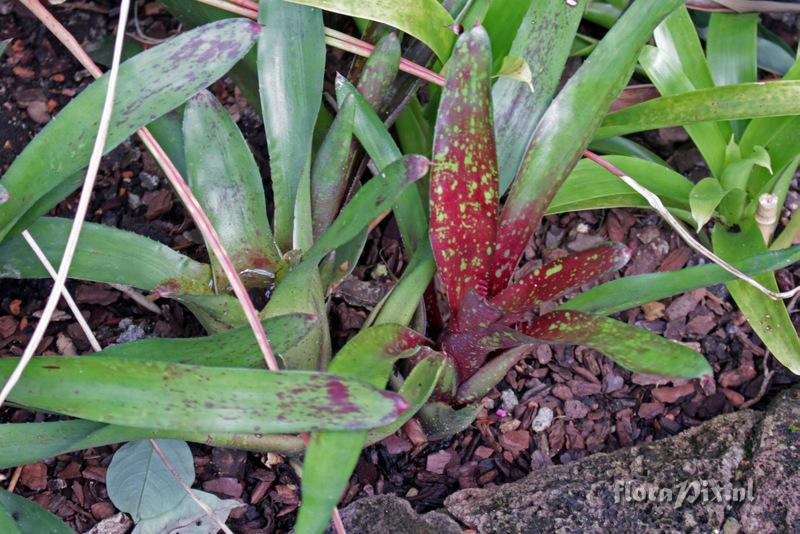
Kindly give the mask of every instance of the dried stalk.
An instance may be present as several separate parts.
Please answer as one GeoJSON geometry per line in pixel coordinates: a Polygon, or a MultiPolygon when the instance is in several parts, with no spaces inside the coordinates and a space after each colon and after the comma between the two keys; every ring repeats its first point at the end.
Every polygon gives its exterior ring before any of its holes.
{"type": "MultiPolygon", "coordinates": [[[[73,299],[68,290],[64,287],[62,291],[62,295],[64,299],[89,342],[92,348],[96,352],[102,350],[100,345],[82,314],[73,299]]],[[[23,237],[29,245],[39,260],[53,279],[57,279],[57,272],[27,229],[22,232],[23,237]]]]}
{"type": "MultiPolygon", "coordinates": [[[[0,407],[3,404],[20,379],[25,368],[31,360],[45,333],[63,291],[68,272],[75,252],[84,220],[89,207],[92,192],[105,145],[113,109],[113,104],[116,87],[130,0],[122,0],[111,68],[109,75],[107,90],[99,124],[98,131],[80,196],[75,216],[53,287],[46,304],[40,320],[17,365],[0,392],[0,407]]],[[[26,4],[32,4],[31,0],[23,0],[26,4]]],[[[40,9],[45,9],[39,4],[40,9]]]]}
{"type": "Polygon", "coordinates": [[[625,183],[646,199],[650,206],[660,214],[690,247],[721,267],[732,275],[754,287],[771,298],[777,300],[790,298],[800,293],[800,287],[796,287],[789,291],[783,292],[776,292],[767,288],[720,258],[700,244],[691,234],[665,207],[658,196],[651,192],[625,173],[593,152],[586,150],[584,156],[616,175],[625,183]]]}
{"type": "Polygon", "coordinates": [[[770,193],[766,193],[759,196],[757,210],[755,215],[755,219],[764,240],[765,244],[769,245],[771,239],[778,222],[778,197],[770,193]]]}
{"type": "MultiPolygon", "coordinates": [[[[145,127],[137,131],[140,138],[162,168],[177,194],[190,214],[204,238],[218,259],[243,309],[249,324],[253,331],[268,368],[273,371],[279,371],[279,366],[270,346],[262,325],[248,293],[222,244],[216,231],[178,170],[155,139],[145,127]]],[[[95,77],[100,77],[102,72],[66,28],[57,21],[41,4],[39,0],[21,0],[70,51],[82,65],[95,77]]]]}

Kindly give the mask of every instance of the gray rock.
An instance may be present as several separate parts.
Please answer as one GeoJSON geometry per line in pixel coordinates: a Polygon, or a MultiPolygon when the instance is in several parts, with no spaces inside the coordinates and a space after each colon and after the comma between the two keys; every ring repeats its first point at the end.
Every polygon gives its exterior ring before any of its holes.
{"type": "MultiPolygon", "coordinates": [[[[457,523],[443,513],[431,512],[419,516],[405,499],[389,495],[379,495],[361,499],[351,504],[341,511],[342,518],[347,532],[354,534],[462,534],[462,530],[457,523]]],[[[334,534],[330,526],[325,533],[334,534]]]]}
{"type": "Polygon", "coordinates": [[[799,532],[800,522],[800,385],[779,395],[764,412],[746,410],[721,416],[671,438],[606,454],[597,454],[569,464],[538,469],[525,479],[498,487],[457,491],[445,501],[446,514],[435,511],[419,517],[405,500],[391,496],[377,496],[356,501],[342,512],[349,533],[459,533],[466,527],[484,533],[593,532],[720,532],[731,534],[799,532]]]}
{"type": "Polygon", "coordinates": [[[674,437],[651,444],[620,450],[610,454],[597,454],[580,461],[537,471],[520,481],[495,488],[462,490],[450,496],[445,503],[446,509],[455,519],[481,533],[586,532],[640,532],[657,530],[661,532],[706,532],[717,531],[750,533],[791,532],[800,525],[800,416],[800,386],[780,395],[765,412],[745,411],[724,415],[674,437]]]}

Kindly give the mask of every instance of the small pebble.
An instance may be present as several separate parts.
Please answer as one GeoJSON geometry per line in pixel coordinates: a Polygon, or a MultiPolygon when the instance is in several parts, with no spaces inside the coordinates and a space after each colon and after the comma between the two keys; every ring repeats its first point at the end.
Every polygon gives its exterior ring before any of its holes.
{"type": "Polygon", "coordinates": [[[507,389],[502,391],[501,396],[501,405],[503,410],[510,412],[520,403],[515,393],[511,389],[507,389]]]}
{"type": "Polygon", "coordinates": [[[531,429],[535,432],[541,432],[550,427],[554,418],[554,414],[552,409],[543,406],[539,408],[537,413],[531,424],[531,429]]]}

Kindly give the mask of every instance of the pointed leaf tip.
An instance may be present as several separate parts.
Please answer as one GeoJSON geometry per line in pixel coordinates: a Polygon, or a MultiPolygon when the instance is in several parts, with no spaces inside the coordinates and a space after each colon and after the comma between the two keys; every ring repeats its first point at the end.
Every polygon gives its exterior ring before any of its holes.
{"type": "Polygon", "coordinates": [[[457,316],[462,300],[470,289],[485,289],[491,267],[490,262],[494,250],[496,221],[498,210],[498,180],[492,111],[490,98],[492,55],[488,34],[483,27],[478,26],[462,34],[457,41],[449,64],[448,77],[442,95],[435,131],[433,153],[434,165],[431,172],[430,195],[430,238],[436,262],[443,280],[453,316],[457,316]]]}

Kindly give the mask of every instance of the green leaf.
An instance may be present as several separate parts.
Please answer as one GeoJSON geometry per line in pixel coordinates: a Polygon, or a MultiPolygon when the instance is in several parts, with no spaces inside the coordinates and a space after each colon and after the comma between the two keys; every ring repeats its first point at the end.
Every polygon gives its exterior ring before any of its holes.
{"type": "MultiPolygon", "coordinates": [[[[712,13],[709,22],[706,46],[708,64],[716,86],[753,82],[757,81],[757,37],[758,13],[736,14],[712,13]]],[[[732,126],[738,139],[740,138],[747,124],[742,121],[733,121],[732,126]]]]}
{"type": "MultiPolygon", "coordinates": [[[[341,106],[345,98],[352,95],[356,106],[354,126],[354,133],[370,157],[381,171],[385,171],[388,166],[400,158],[402,154],[382,121],[357,89],[342,76],[337,75],[336,84],[337,102],[341,106]]],[[[398,202],[392,208],[406,248],[413,254],[427,238],[427,214],[418,190],[414,188],[407,188],[402,192],[398,202]]]]}
{"type": "Polygon", "coordinates": [[[503,60],[502,64],[493,77],[508,78],[526,84],[532,93],[534,90],[532,74],[530,67],[524,58],[516,56],[505,56],[503,60]]]}
{"type": "MultiPolygon", "coordinates": [[[[228,113],[210,92],[204,91],[194,96],[187,105],[184,113],[183,132],[185,138],[189,185],[217,232],[237,271],[256,270],[264,274],[265,278],[274,277],[280,261],[280,255],[273,240],[267,217],[265,197],[262,181],[256,162],[241,132],[228,113]]],[[[228,284],[216,257],[208,246],[217,284],[228,284]]]]}
{"type": "Polygon", "coordinates": [[[6,48],[11,42],[14,39],[5,39],[7,40],[0,41],[0,57],[2,56],[6,48]]]}
{"type": "Polygon", "coordinates": [[[800,81],[776,81],[739,84],[695,91],[657,98],[614,112],[606,116],[602,126],[595,133],[596,139],[628,134],[640,131],[713,121],[761,117],[773,117],[800,114],[800,81]]]}
{"type": "MultiPolygon", "coordinates": [[[[5,518],[11,517],[16,523],[13,528],[20,534],[74,534],[74,531],[52,514],[37,504],[16,494],[0,489],[0,517],[5,511],[5,518]]],[[[15,534],[14,530],[6,529],[0,518],[0,525],[4,534],[15,534]]]]}
{"type": "MultiPolygon", "coordinates": [[[[605,315],[611,314],[703,287],[707,287],[734,280],[734,276],[715,264],[685,268],[672,272],[651,273],[620,278],[597,286],[562,304],[559,309],[573,310],[605,315]]],[[[732,263],[736,268],[749,275],[753,275],[787,267],[800,260],[800,246],[785,250],[755,254],[747,258],[732,263]]]]}
{"type": "Polygon", "coordinates": [[[727,192],[716,178],[707,177],[701,180],[693,187],[689,197],[692,215],[696,222],[696,228],[698,233],[706,223],[714,214],[717,207],[725,196],[727,192]]]}
{"type": "Polygon", "coordinates": [[[369,430],[367,439],[367,443],[374,443],[381,440],[397,431],[423,407],[435,390],[444,369],[446,357],[438,352],[432,352],[416,363],[404,382],[398,393],[411,405],[410,409],[393,422],[387,425],[369,430]]]}
{"type": "MultiPolygon", "coordinates": [[[[180,35],[125,62],[120,66],[118,87],[105,151],[111,150],[142,126],[178,106],[188,98],[220,77],[247,52],[255,41],[259,28],[254,22],[242,19],[233,19],[213,23],[180,35]]],[[[93,83],[74,99],[44,128],[15,160],[0,182],[12,198],[0,206],[0,240],[5,237],[18,219],[41,198],[88,164],[109,79],[105,76],[93,83]],[[60,156],[51,157],[56,148],[60,156]]]]}
{"type": "MultiPolygon", "coordinates": [[[[115,452],[107,471],[106,484],[108,495],[117,509],[130,515],[135,522],[154,517],[166,513],[178,505],[186,495],[182,487],[156,452],[149,440],[140,440],[127,443],[115,452]]],[[[186,484],[191,486],[196,478],[192,453],[185,442],[176,440],[158,440],[158,444],[164,455],[177,473],[186,484]]]]}
{"type": "Polygon", "coordinates": [[[367,321],[369,325],[373,320],[377,324],[388,323],[409,324],[415,312],[419,306],[424,293],[431,281],[436,270],[436,267],[430,245],[426,244],[412,257],[411,261],[398,282],[391,290],[382,303],[378,304],[374,309],[367,321]]]}
{"type": "Polygon", "coordinates": [[[329,131],[319,148],[311,173],[311,198],[313,225],[313,234],[315,241],[331,225],[343,201],[348,183],[348,174],[350,159],[355,109],[352,98],[350,96],[341,107],[329,131]]]}
{"type": "MultiPolygon", "coordinates": [[[[186,306],[189,310],[201,324],[208,334],[213,334],[227,331],[231,329],[247,325],[247,319],[239,301],[235,296],[230,294],[206,295],[184,294],[171,295],[171,298],[186,306]]],[[[247,281],[243,280],[246,285],[251,285],[247,281]]]]}
{"type": "Polygon", "coordinates": [[[659,156],[645,147],[633,141],[623,137],[612,137],[610,138],[594,141],[589,146],[589,150],[602,154],[629,156],[659,164],[668,167],[668,164],[659,156]]]}
{"type": "MultiPolygon", "coordinates": [[[[367,430],[355,432],[317,432],[311,434],[303,465],[303,494],[296,526],[298,532],[322,532],[330,520],[332,510],[340,498],[356,464],[367,437],[367,430]]],[[[397,359],[411,356],[428,341],[423,336],[402,326],[385,324],[363,330],[348,342],[332,361],[329,370],[340,375],[359,378],[376,387],[385,386],[394,363],[397,359]]]]}
{"type": "Polygon", "coordinates": [[[699,38],[693,22],[687,9],[682,6],[677,9],[658,26],[654,33],[655,42],[659,50],[671,61],[676,62],[680,65],[680,69],[695,89],[708,88],[714,87],[714,82],[699,38]]]}
{"type": "Polygon", "coordinates": [[[536,71],[533,77],[533,92],[526,86],[512,79],[498,79],[492,89],[492,97],[501,195],[506,191],[517,173],[528,145],[541,118],[552,99],[562,75],[572,42],[587,0],[581,0],[573,6],[558,2],[493,2],[486,20],[486,28],[490,35],[494,57],[510,55],[521,58],[536,71]],[[515,20],[516,11],[523,9],[528,6],[521,23],[508,25],[507,16],[515,20]]]}
{"type": "Polygon", "coordinates": [[[446,403],[438,401],[430,401],[420,410],[418,417],[428,440],[435,441],[450,437],[471,425],[482,408],[479,402],[460,408],[454,408],[446,403]]]}
{"type": "Polygon", "coordinates": [[[312,6],[328,11],[384,23],[411,35],[424,43],[433,50],[442,62],[447,61],[455,40],[455,36],[450,27],[454,22],[447,10],[436,0],[413,0],[401,3],[388,0],[379,0],[368,2],[356,0],[289,0],[295,3],[312,6]]]}
{"type": "MultiPolygon", "coordinates": [[[[648,202],[615,175],[588,159],[582,159],[575,167],[558,191],[545,213],[550,214],[586,209],[592,209],[616,207],[649,207],[648,202]]],[[[666,206],[670,208],[689,209],[689,197],[693,184],[686,178],[665,166],[628,156],[606,156],[606,160],[619,168],[660,197],[666,206]]]]}
{"type": "MultiPolygon", "coordinates": [[[[663,96],[689,93],[697,88],[684,72],[680,57],[673,54],[671,47],[665,49],[646,46],[640,55],[639,60],[649,77],[663,96]]],[[[684,127],[696,145],[706,161],[709,168],[716,177],[723,169],[726,140],[732,136],[730,127],[725,123],[709,123],[686,125],[684,127]]]]}
{"type": "Polygon", "coordinates": [[[263,26],[258,42],[258,71],[261,100],[270,159],[271,178],[275,205],[274,226],[275,237],[282,251],[307,245],[311,238],[310,226],[300,235],[294,234],[295,224],[310,221],[310,197],[306,198],[307,191],[300,192],[301,183],[308,189],[312,140],[315,123],[320,109],[325,62],[325,46],[321,11],[280,0],[260,0],[259,21],[263,26]]]}
{"type": "Polygon", "coordinates": [[[403,158],[386,167],[384,172],[368,181],[355,195],[351,201],[343,208],[334,222],[320,238],[303,256],[303,260],[316,264],[331,251],[346,244],[359,235],[369,224],[375,218],[392,207],[403,188],[426,174],[430,163],[427,158],[412,155],[403,158]]]}
{"type": "MultiPolygon", "coordinates": [[[[209,294],[210,271],[208,266],[195,261],[157,242],[131,232],[93,223],[84,223],[79,244],[69,272],[71,278],[101,282],[125,284],[149,291],[153,289],[166,296],[181,292],[200,294],[209,294]]],[[[8,278],[51,278],[23,238],[19,236],[0,244],[0,276],[8,278]]],[[[52,264],[56,265],[60,262],[72,221],[59,218],[41,218],[28,229],[52,264]]]]}
{"type": "MultiPolygon", "coordinates": [[[[784,302],[773,299],[741,280],[737,280],[725,284],[737,305],[748,320],[749,324],[766,346],[779,361],[795,374],[800,374],[800,341],[784,302]]],[[[766,246],[758,228],[752,221],[742,225],[739,233],[728,232],[720,225],[716,225],[712,233],[712,239],[715,253],[727,261],[741,260],[757,253],[766,251],[766,246]]],[[[778,291],[777,284],[773,273],[764,273],[753,278],[769,289],[778,291]]]]}
{"type": "Polygon", "coordinates": [[[758,67],[764,70],[777,75],[783,75],[792,67],[795,62],[795,53],[787,44],[783,39],[769,30],[760,23],[758,29],[757,45],[758,67]]]}
{"type": "Polygon", "coordinates": [[[535,131],[502,211],[498,233],[489,293],[495,292],[505,287],[530,237],[540,224],[542,215],[561,184],[578,161],[611,104],[627,83],[633,71],[639,51],[660,21],[680,4],[681,0],[667,0],[659,2],[636,0],[598,45],[590,57],[567,83],[545,112],[535,131]]]}
{"type": "MultiPolygon", "coordinates": [[[[184,498],[175,508],[159,516],[146,519],[138,523],[131,534],[153,534],[190,532],[194,534],[217,534],[220,530],[218,524],[209,517],[208,513],[190,498],[181,487],[184,498]],[[191,525],[191,531],[186,531],[187,525],[191,525]]],[[[210,493],[193,489],[192,492],[194,496],[203,502],[212,510],[219,521],[225,523],[232,510],[243,505],[235,499],[229,499],[223,500],[210,493]]]]}
{"type": "Polygon", "coordinates": [[[645,330],[606,317],[590,315],[582,312],[566,310],[552,312],[538,318],[524,327],[523,332],[535,338],[548,343],[560,343],[586,345],[601,352],[626,369],[639,373],[682,378],[700,378],[713,373],[709,364],[698,352],[645,330]]]}
{"type": "Polygon", "coordinates": [[[272,452],[295,453],[302,451],[304,447],[301,437],[294,435],[277,435],[222,433],[211,433],[141,428],[112,425],[79,419],[40,423],[0,424],[0,469],[25,464],[71,452],[123,442],[150,438],[186,440],[206,445],[220,446],[260,452],[272,452]]]}
{"type": "Polygon", "coordinates": [[[294,346],[281,354],[281,359],[287,369],[322,370],[326,368],[332,352],[327,311],[320,275],[315,262],[305,262],[290,271],[277,285],[266,307],[261,313],[262,318],[270,318],[287,314],[299,313],[312,314],[318,318],[305,338],[294,346]]]}
{"type": "Polygon", "coordinates": [[[738,224],[745,213],[745,209],[748,203],[748,196],[745,190],[735,188],[728,191],[721,201],[718,209],[720,215],[726,224],[738,224]]]}
{"type": "Polygon", "coordinates": [[[495,241],[497,215],[499,210],[498,177],[490,97],[491,49],[488,35],[482,27],[477,26],[459,36],[448,66],[448,77],[441,97],[434,136],[433,159],[430,181],[430,239],[432,248],[453,316],[457,317],[462,300],[470,289],[485,288],[488,280],[495,241]]]}
{"type": "MultiPolygon", "coordinates": [[[[120,425],[200,432],[274,433],[337,429],[362,429],[389,423],[406,410],[407,404],[397,395],[376,389],[358,380],[322,373],[292,371],[272,372],[256,369],[205,367],[107,357],[36,357],[27,366],[24,376],[9,397],[10,401],[20,406],[120,425]]],[[[0,380],[6,380],[19,358],[2,358],[0,362],[0,380]]]]}
{"type": "MultiPolygon", "coordinates": [[[[199,2],[186,2],[182,0],[164,0],[159,2],[187,28],[193,28],[214,21],[237,17],[239,15],[199,2]]],[[[257,50],[254,46],[239,62],[234,65],[228,74],[240,89],[250,105],[256,112],[261,113],[258,76],[257,71],[257,50]]]]}
{"type": "MultiPolygon", "coordinates": [[[[178,338],[168,339],[156,338],[110,346],[92,357],[107,357],[143,361],[153,361],[217,367],[235,367],[256,368],[263,367],[264,361],[249,327],[242,327],[215,335],[192,338],[178,338]]],[[[293,348],[306,338],[317,321],[317,316],[300,313],[270,317],[262,322],[273,351],[280,360],[282,353],[293,348]]]]}

